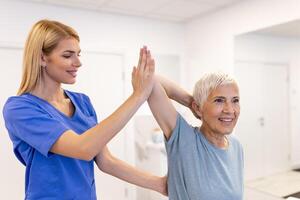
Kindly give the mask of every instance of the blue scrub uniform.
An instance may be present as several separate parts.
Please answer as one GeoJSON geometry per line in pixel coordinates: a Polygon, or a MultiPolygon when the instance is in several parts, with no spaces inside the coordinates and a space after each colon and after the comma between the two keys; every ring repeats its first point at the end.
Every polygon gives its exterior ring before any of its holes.
{"type": "Polygon", "coordinates": [[[86,161],[63,156],[49,152],[52,146],[63,133],[68,130],[72,130],[78,134],[81,134],[97,124],[97,117],[89,98],[83,94],[67,91],[65,93],[70,99],[75,107],[75,111],[70,118],[58,110],[46,101],[36,96],[26,93],[20,96],[9,97],[4,107],[3,112],[6,127],[9,133],[10,138],[13,142],[14,152],[19,161],[26,166],[25,200],[96,200],[95,184],[94,179],[94,168],[93,161],[86,161]]]}

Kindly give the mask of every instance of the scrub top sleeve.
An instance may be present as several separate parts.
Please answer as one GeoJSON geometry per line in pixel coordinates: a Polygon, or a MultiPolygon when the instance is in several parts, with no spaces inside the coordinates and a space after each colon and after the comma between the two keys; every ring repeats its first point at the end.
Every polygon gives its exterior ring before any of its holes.
{"type": "Polygon", "coordinates": [[[9,99],[5,105],[3,110],[3,114],[5,121],[6,128],[8,129],[10,135],[12,135],[27,143],[29,145],[47,157],[49,156],[49,151],[58,138],[66,131],[70,129],[58,120],[51,117],[48,113],[41,109],[38,105],[31,103],[27,101],[21,101],[14,99],[9,99]]]}

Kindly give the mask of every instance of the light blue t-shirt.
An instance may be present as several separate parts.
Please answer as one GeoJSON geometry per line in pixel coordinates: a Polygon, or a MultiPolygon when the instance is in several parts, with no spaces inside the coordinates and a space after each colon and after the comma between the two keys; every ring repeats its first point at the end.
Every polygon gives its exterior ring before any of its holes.
{"type": "Polygon", "coordinates": [[[4,107],[3,112],[6,127],[9,133],[10,138],[13,142],[14,152],[19,161],[26,166],[25,189],[25,200],[96,200],[96,196],[94,178],[94,170],[93,161],[86,161],[63,156],[49,152],[52,146],[61,135],[67,130],[72,130],[79,135],[97,124],[97,117],[89,98],[83,94],[65,91],[66,94],[70,99],[75,107],[74,115],[69,117],[58,110],[46,101],[36,96],[27,93],[20,96],[9,97],[4,107]]]}
{"type": "Polygon", "coordinates": [[[199,132],[197,128],[190,126],[180,114],[178,114],[177,119],[176,126],[171,136],[167,142],[166,140],[166,146],[168,158],[168,182],[169,200],[243,200],[243,151],[239,142],[231,136],[228,136],[229,146],[226,150],[218,148],[208,142],[201,132],[199,132]]]}

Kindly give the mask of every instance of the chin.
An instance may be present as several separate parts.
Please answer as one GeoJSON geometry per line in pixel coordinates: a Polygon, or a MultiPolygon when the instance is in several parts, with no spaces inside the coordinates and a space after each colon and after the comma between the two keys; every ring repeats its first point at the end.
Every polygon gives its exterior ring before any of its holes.
{"type": "Polygon", "coordinates": [[[233,129],[228,129],[220,131],[221,134],[224,135],[230,135],[233,131],[233,129]]]}
{"type": "Polygon", "coordinates": [[[64,84],[70,84],[71,85],[76,83],[76,80],[70,80],[62,82],[64,84]]]}

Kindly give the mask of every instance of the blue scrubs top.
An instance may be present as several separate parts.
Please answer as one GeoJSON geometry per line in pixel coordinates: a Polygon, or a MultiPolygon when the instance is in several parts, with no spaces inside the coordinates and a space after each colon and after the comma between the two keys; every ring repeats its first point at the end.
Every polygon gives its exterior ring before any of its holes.
{"type": "Polygon", "coordinates": [[[10,138],[13,142],[14,152],[19,161],[26,166],[25,200],[96,200],[96,196],[94,178],[94,168],[93,161],[86,161],[63,156],[49,152],[52,146],[63,133],[68,130],[72,130],[78,134],[81,134],[97,124],[97,117],[89,98],[83,94],[67,91],[64,92],[71,100],[75,108],[73,116],[69,117],[58,110],[46,101],[36,96],[26,93],[20,96],[13,96],[8,99],[3,109],[3,113],[6,127],[9,133],[10,138]]]}

